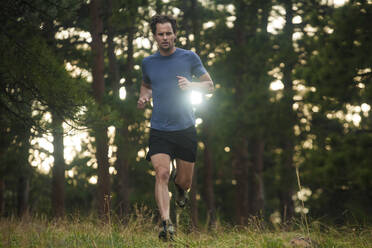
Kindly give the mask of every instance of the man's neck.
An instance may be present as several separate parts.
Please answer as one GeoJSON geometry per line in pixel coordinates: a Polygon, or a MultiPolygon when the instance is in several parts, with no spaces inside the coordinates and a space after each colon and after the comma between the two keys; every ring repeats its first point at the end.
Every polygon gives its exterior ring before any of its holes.
{"type": "Polygon", "coordinates": [[[176,47],[171,48],[173,49],[165,50],[159,49],[160,54],[163,56],[169,56],[173,54],[176,50],[176,47]]]}

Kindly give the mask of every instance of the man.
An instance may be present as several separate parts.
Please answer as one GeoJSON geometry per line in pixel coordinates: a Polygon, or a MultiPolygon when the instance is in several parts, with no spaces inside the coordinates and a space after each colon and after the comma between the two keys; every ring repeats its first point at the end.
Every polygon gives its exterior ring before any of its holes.
{"type": "Polygon", "coordinates": [[[159,238],[166,240],[173,237],[174,229],[170,217],[170,198],[168,188],[168,183],[170,176],[170,162],[175,158],[177,171],[174,180],[178,193],[176,203],[183,208],[187,200],[187,192],[191,186],[196,155],[197,142],[196,138],[195,119],[189,96],[192,90],[208,93],[214,91],[213,81],[205,69],[199,57],[194,52],[175,47],[176,33],[176,20],[170,16],[156,15],[151,18],[150,26],[159,50],[154,54],[145,58],[142,63],[143,78],[137,107],[141,109],[153,98],[153,107],[148,151],[147,158],[153,165],[156,173],[155,196],[162,221],[163,229],[159,234],[159,238]],[[192,76],[197,77],[199,82],[192,82],[192,76]]]}

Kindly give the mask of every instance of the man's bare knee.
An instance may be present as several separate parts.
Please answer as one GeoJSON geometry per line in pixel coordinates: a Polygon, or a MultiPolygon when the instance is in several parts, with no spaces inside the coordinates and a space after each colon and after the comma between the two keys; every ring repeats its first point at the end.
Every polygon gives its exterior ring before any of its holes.
{"type": "Polygon", "coordinates": [[[151,157],[151,159],[152,163],[156,172],[156,181],[159,182],[164,183],[168,183],[169,179],[169,175],[170,169],[169,170],[170,159],[169,155],[165,154],[156,154],[151,157]]]}
{"type": "Polygon", "coordinates": [[[176,177],[176,179],[175,183],[181,187],[182,189],[186,190],[190,189],[192,184],[192,180],[191,179],[183,178],[176,177]]]}
{"type": "Polygon", "coordinates": [[[160,169],[156,170],[156,180],[163,183],[168,183],[169,179],[169,170],[162,168],[158,168],[160,169]]]}

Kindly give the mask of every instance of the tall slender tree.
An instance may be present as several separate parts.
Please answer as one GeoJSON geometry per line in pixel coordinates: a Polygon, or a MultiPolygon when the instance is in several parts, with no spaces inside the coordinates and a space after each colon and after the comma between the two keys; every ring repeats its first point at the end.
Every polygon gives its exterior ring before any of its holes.
{"type": "MultiPolygon", "coordinates": [[[[58,110],[52,111],[51,109],[52,119],[53,148],[53,153],[54,161],[52,169],[52,189],[51,194],[52,210],[54,217],[63,217],[65,213],[65,170],[64,151],[63,136],[64,132],[62,127],[63,119],[60,115],[58,110]]],[[[58,54],[55,39],[56,31],[57,33],[56,27],[51,19],[46,19],[43,30],[43,35],[49,48],[56,54],[58,54]]]]}
{"type": "MultiPolygon", "coordinates": [[[[117,146],[117,159],[115,163],[115,167],[118,173],[117,175],[118,181],[117,196],[118,194],[118,212],[119,216],[123,217],[128,214],[129,206],[129,175],[128,177],[129,169],[128,171],[129,162],[126,147],[127,131],[127,127],[117,126],[116,129],[115,138],[117,146]]],[[[115,36],[115,29],[113,21],[113,4],[112,0],[108,0],[106,8],[107,8],[106,24],[107,34],[107,51],[109,63],[109,77],[115,97],[118,100],[120,96],[120,85],[119,70],[117,61],[115,53],[115,44],[113,40],[115,36]]]]}
{"type": "Polygon", "coordinates": [[[52,118],[53,132],[53,150],[54,164],[52,170],[52,207],[54,214],[54,216],[59,217],[63,217],[65,213],[65,171],[64,150],[63,135],[64,133],[62,125],[63,121],[57,114],[53,114],[52,118]]]}
{"type": "MultiPolygon", "coordinates": [[[[204,172],[204,183],[205,193],[207,212],[207,218],[209,221],[208,225],[211,229],[215,226],[216,220],[216,211],[214,191],[214,159],[212,155],[211,142],[212,144],[212,136],[210,128],[211,124],[210,116],[212,114],[210,109],[203,112],[202,116],[203,120],[202,133],[202,139],[204,146],[203,156],[204,172]]],[[[194,46],[197,54],[201,54],[202,47],[201,43],[202,37],[201,38],[202,23],[203,19],[201,18],[203,9],[201,5],[195,0],[192,0],[190,9],[191,17],[192,22],[191,23],[192,30],[194,37],[194,46]]],[[[204,57],[204,63],[206,63],[207,57],[204,57]]]]}
{"type": "Polygon", "coordinates": [[[20,137],[21,139],[19,144],[20,146],[19,148],[20,162],[19,164],[20,170],[24,172],[18,176],[17,205],[17,212],[20,217],[28,216],[29,212],[29,202],[30,184],[31,170],[28,160],[28,153],[30,146],[29,140],[30,136],[30,130],[25,130],[24,134],[20,137]]]}
{"type": "MultiPolygon", "coordinates": [[[[103,9],[102,0],[92,0],[90,3],[89,8],[91,20],[91,28],[90,32],[92,37],[91,47],[93,58],[92,63],[92,73],[93,81],[92,85],[93,89],[93,95],[98,106],[103,106],[103,99],[105,91],[104,74],[104,45],[102,40],[103,28],[102,11],[103,9]]],[[[96,157],[98,165],[98,186],[97,199],[98,211],[101,216],[105,216],[109,213],[110,195],[110,179],[108,157],[108,146],[107,127],[104,122],[101,122],[93,127],[96,146],[96,157]]]]}
{"type": "Polygon", "coordinates": [[[297,56],[294,50],[293,37],[294,30],[293,17],[294,17],[293,4],[292,0],[284,0],[282,2],[284,6],[286,14],[285,15],[285,25],[283,31],[283,42],[281,43],[282,55],[283,55],[282,60],[284,64],[283,73],[284,92],[282,101],[283,107],[283,114],[281,117],[286,119],[282,123],[286,124],[284,128],[284,136],[282,137],[281,144],[283,151],[282,163],[280,166],[280,172],[281,186],[279,193],[280,205],[284,221],[289,220],[294,216],[294,204],[292,199],[295,189],[295,184],[296,176],[294,161],[293,162],[294,155],[295,141],[294,128],[296,121],[296,114],[293,109],[294,99],[293,78],[292,73],[297,60],[297,56]]]}
{"type": "MultiPolygon", "coordinates": [[[[235,76],[233,88],[236,96],[235,100],[235,104],[238,110],[243,114],[242,110],[244,107],[246,101],[247,83],[247,73],[245,65],[249,64],[248,57],[246,54],[247,48],[245,47],[249,40],[249,38],[254,36],[257,28],[257,13],[258,9],[256,5],[252,3],[247,3],[247,1],[235,1],[236,16],[236,20],[234,28],[235,37],[234,38],[234,44],[232,51],[236,57],[240,57],[239,63],[235,65],[235,69],[234,72],[235,76]]],[[[251,164],[249,150],[249,141],[247,135],[246,125],[243,118],[236,120],[236,129],[239,131],[233,147],[233,159],[234,175],[236,179],[237,192],[236,199],[236,203],[237,223],[242,225],[245,224],[248,218],[249,204],[249,191],[248,180],[247,180],[249,171],[247,170],[252,166],[251,164]]]]}

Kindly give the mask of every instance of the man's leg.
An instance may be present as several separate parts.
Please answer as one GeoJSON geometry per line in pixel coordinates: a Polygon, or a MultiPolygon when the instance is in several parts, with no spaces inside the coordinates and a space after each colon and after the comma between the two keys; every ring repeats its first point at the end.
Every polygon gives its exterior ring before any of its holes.
{"type": "Polygon", "coordinates": [[[195,163],[194,162],[190,162],[179,159],[176,159],[177,172],[176,174],[175,183],[184,190],[186,191],[190,189],[191,187],[193,175],[193,171],[195,163]]]}
{"type": "Polygon", "coordinates": [[[155,197],[159,210],[162,220],[169,220],[170,218],[169,214],[170,204],[170,200],[168,187],[170,168],[169,169],[170,163],[170,157],[168,154],[160,153],[151,156],[151,161],[154,167],[156,173],[155,192],[155,197]]]}
{"type": "Polygon", "coordinates": [[[188,191],[191,187],[192,181],[193,176],[194,162],[189,162],[179,159],[176,160],[177,165],[176,174],[175,180],[174,180],[177,191],[177,193],[176,202],[179,207],[184,208],[186,205],[189,199],[188,195],[188,191]]]}

